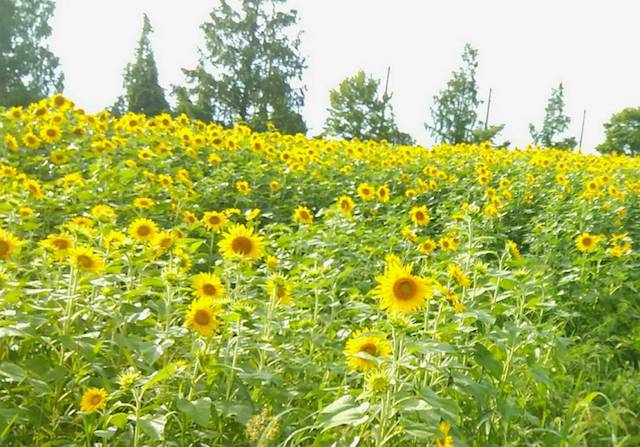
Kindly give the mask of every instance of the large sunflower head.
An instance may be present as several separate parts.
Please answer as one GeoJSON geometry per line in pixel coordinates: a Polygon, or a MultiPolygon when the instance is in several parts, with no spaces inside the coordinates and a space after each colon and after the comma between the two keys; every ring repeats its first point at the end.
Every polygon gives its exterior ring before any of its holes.
{"type": "Polygon", "coordinates": [[[200,298],[219,299],[224,296],[225,290],[223,285],[219,277],[210,273],[199,273],[194,277],[192,282],[193,294],[200,298]]]}
{"type": "Polygon", "coordinates": [[[411,274],[411,265],[405,266],[398,263],[389,264],[384,274],[375,278],[379,285],[373,290],[373,295],[380,300],[381,308],[386,310],[391,313],[409,314],[422,307],[426,300],[432,296],[432,289],[429,283],[423,278],[411,274]]]}
{"type": "Polygon", "coordinates": [[[70,253],[70,259],[75,266],[82,271],[97,272],[104,270],[104,264],[100,256],[95,253],[92,248],[79,246],[72,249],[70,253]]]}
{"type": "Polygon", "coordinates": [[[84,393],[81,400],[80,406],[80,410],[85,412],[90,413],[94,412],[105,407],[107,399],[107,391],[102,388],[88,388],[84,393]]]}
{"type": "Polygon", "coordinates": [[[354,371],[365,371],[377,366],[380,360],[389,356],[392,350],[390,344],[386,339],[383,334],[366,329],[356,331],[347,342],[344,351],[348,359],[348,368],[354,371]]]}
{"type": "Polygon", "coordinates": [[[158,228],[155,222],[149,219],[143,218],[138,218],[133,221],[129,226],[128,232],[131,237],[136,240],[140,242],[144,242],[152,240],[158,232],[158,228]]]}
{"type": "Polygon", "coordinates": [[[210,211],[205,213],[202,219],[203,226],[209,230],[216,231],[220,231],[227,223],[227,218],[224,213],[219,212],[215,211],[210,211]]]}
{"type": "Polygon", "coordinates": [[[243,225],[234,225],[223,235],[223,239],[219,242],[219,246],[222,256],[226,259],[238,259],[244,261],[252,261],[263,257],[264,240],[263,236],[255,235],[252,228],[248,228],[243,225]]]}
{"type": "Polygon", "coordinates": [[[219,315],[220,309],[213,300],[200,298],[192,302],[187,312],[186,321],[185,323],[187,327],[195,331],[201,335],[208,337],[213,336],[219,325],[217,317],[219,315]]]}

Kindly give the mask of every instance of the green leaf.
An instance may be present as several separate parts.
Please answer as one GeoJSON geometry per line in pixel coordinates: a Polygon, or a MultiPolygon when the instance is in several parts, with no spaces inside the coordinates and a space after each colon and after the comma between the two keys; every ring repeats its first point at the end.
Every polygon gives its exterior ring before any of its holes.
{"type": "Polygon", "coordinates": [[[208,425],[211,413],[211,399],[207,396],[191,402],[185,399],[177,399],[176,404],[178,410],[192,418],[194,422],[204,427],[208,425]]]}
{"type": "Polygon", "coordinates": [[[143,390],[146,390],[158,383],[170,377],[174,373],[176,369],[176,365],[173,363],[168,365],[164,368],[154,373],[148,381],[142,387],[143,390]]]}
{"type": "Polygon", "coordinates": [[[477,363],[488,371],[490,374],[496,378],[499,378],[502,372],[502,364],[497,360],[495,358],[491,352],[485,348],[485,346],[480,343],[476,343],[474,347],[474,357],[477,363]]]}
{"type": "Polygon", "coordinates": [[[321,427],[325,430],[342,425],[346,425],[355,427],[367,421],[369,417],[366,413],[370,405],[366,401],[358,406],[352,396],[348,395],[338,399],[328,406],[321,410],[318,420],[321,427]]]}
{"type": "Polygon", "coordinates": [[[126,425],[128,421],[128,414],[124,413],[115,413],[109,417],[108,424],[113,425],[120,429],[123,429],[126,425]]]}
{"type": "Polygon", "coordinates": [[[139,418],[137,422],[140,426],[144,433],[148,435],[151,439],[156,440],[162,440],[166,423],[166,416],[162,415],[154,417],[147,415],[139,418]]]}

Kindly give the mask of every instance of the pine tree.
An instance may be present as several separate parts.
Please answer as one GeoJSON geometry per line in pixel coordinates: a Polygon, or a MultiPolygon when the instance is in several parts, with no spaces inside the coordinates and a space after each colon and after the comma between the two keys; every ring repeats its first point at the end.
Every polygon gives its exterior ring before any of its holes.
{"type": "Polygon", "coordinates": [[[125,70],[123,81],[123,86],[125,90],[124,98],[119,97],[113,108],[116,113],[123,109],[136,113],[143,113],[149,116],[154,116],[170,110],[169,104],[166,100],[163,90],[158,81],[158,72],[150,40],[150,35],[153,31],[148,15],[144,14],[143,19],[143,27],[140,39],[135,54],[135,61],[128,64],[125,70]]]}
{"type": "Polygon", "coordinates": [[[286,0],[241,0],[239,9],[234,9],[227,0],[221,0],[220,5],[211,12],[209,21],[202,26],[205,36],[205,48],[201,49],[199,63],[195,69],[182,69],[187,79],[187,86],[173,88],[178,104],[176,110],[204,120],[212,120],[224,125],[230,125],[238,120],[258,131],[266,130],[270,123],[284,133],[306,132],[306,126],[299,111],[304,103],[304,87],[295,85],[300,83],[305,62],[299,51],[300,33],[291,38],[291,29],[297,22],[297,12],[283,10],[281,6],[286,0]]]}
{"type": "Polygon", "coordinates": [[[559,139],[562,134],[568,129],[571,119],[564,113],[564,89],[561,82],[558,88],[553,88],[545,110],[545,117],[541,129],[537,131],[533,124],[529,124],[530,134],[535,144],[541,145],[545,147],[550,147],[566,149],[571,149],[575,147],[577,143],[575,137],[568,137],[563,139],[559,139]]]}
{"type": "Polygon", "coordinates": [[[347,139],[357,138],[361,140],[369,139],[374,140],[386,140],[395,144],[413,144],[413,141],[409,135],[399,131],[396,123],[393,109],[390,103],[391,96],[385,92],[381,97],[379,91],[380,81],[366,75],[364,71],[360,71],[355,75],[342,81],[337,89],[333,89],[330,93],[330,102],[329,115],[325,123],[325,132],[347,139]]]}
{"type": "Polygon", "coordinates": [[[0,106],[26,105],[55,93],[62,91],[64,78],[59,68],[59,59],[47,48],[46,41],[51,34],[51,28],[48,23],[53,14],[55,6],[53,0],[0,0],[0,106]]]}

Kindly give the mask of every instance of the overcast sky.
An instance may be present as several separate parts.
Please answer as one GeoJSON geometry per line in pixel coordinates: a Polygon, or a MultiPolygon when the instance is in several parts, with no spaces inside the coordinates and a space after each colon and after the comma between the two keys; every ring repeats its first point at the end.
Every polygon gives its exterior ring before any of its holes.
{"type": "MultiPolygon", "coordinates": [[[[539,0],[533,1],[511,0],[290,0],[289,5],[299,11],[303,53],[307,58],[308,69],[303,80],[307,86],[304,115],[312,135],[321,131],[327,112],[329,91],[343,79],[361,69],[379,78],[384,78],[387,66],[391,67],[390,89],[393,93],[392,101],[400,128],[409,133],[421,144],[430,145],[432,140],[424,129],[432,100],[460,64],[463,46],[467,41],[479,50],[479,82],[481,98],[486,99],[489,88],[493,89],[490,124],[507,124],[499,140],[508,139],[515,145],[524,146],[530,142],[528,123],[540,124],[551,88],[564,82],[568,115],[572,118],[569,134],[579,136],[583,110],[587,110],[583,147],[588,151],[603,140],[602,124],[623,107],[640,107],[640,2],[633,0],[539,0]]],[[[122,91],[122,71],[131,60],[141,31],[143,11],[149,15],[155,31],[152,40],[162,86],[166,89],[183,81],[181,67],[194,67],[203,38],[200,27],[217,0],[58,0],[50,45],[60,58],[65,77],[65,94],[91,113],[109,106],[122,91]]]]}

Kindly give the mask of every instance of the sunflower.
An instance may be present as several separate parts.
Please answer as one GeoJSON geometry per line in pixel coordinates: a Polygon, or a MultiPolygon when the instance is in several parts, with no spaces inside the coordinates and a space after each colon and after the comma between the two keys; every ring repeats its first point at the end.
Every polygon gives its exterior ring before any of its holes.
{"type": "Polygon", "coordinates": [[[391,354],[392,349],[390,344],[383,335],[369,329],[365,329],[355,331],[346,344],[344,352],[348,359],[348,366],[351,371],[366,371],[377,365],[378,362],[391,354]]]}
{"type": "Polygon", "coordinates": [[[57,142],[62,136],[60,129],[56,126],[47,125],[47,126],[43,128],[40,132],[40,137],[47,142],[52,143],[57,142]]]}
{"type": "Polygon", "coordinates": [[[224,296],[225,290],[223,285],[219,277],[210,273],[198,273],[193,279],[192,286],[194,295],[200,298],[219,299],[224,296]]]}
{"type": "Polygon", "coordinates": [[[237,181],[236,183],[236,187],[237,191],[244,195],[248,194],[252,191],[247,181],[237,181]]]}
{"type": "Polygon", "coordinates": [[[126,237],[122,232],[112,230],[104,237],[103,244],[104,248],[109,252],[111,252],[124,243],[126,237]]]}
{"type": "Polygon", "coordinates": [[[174,247],[176,242],[180,238],[177,234],[173,232],[168,232],[162,231],[157,233],[151,241],[151,248],[152,252],[151,256],[154,258],[159,256],[166,252],[174,247]]]}
{"type": "Polygon", "coordinates": [[[278,267],[279,263],[279,262],[278,258],[272,255],[268,255],[266,259],[266,263],[267,267],[273,270],[274,270],[278,267]]]}
{"type": "Polygon", "coordinates": [[[129,226],[128,232],[131,237],[136,240],[140,242],[144,242],[152,240],[158,232],[158,228],[155,222],[149,219],[143,218],[138,218],[133,221],[129,226]]]}
{"type": "Polygon", "coordinates": [[[363,183],[358,186],[357,191],[358,195],[364,200],[371,200],[374,196],[375,191],[373,186],[370,185],[365,183],[363,183]]]}
{"type": "Polygon", "coordinates": [[[379,283],[373,291],[373,295],[380,300],[381,308],[386,310],[391,313],[397,313],[408,314],[420,308],[433,293],[431,286],[425,279],[411,274],[412,265],[404,266],[397,262],[388,265],[384,275],[377,276],[375,280],[379,283]]]}
{"type": "Polygon", "coordinates": [[[522,255],[521,254],[518,246],[517,243],[509,239],[506,243],[507,248],[513,257],[518,258],[522,255]]]}
{"type": "Polygon", "coordinates": [[[99,220],[103,221],[107,221],[112,220],[116,217],[116,213],[114,209],[108,205],[104,204],[99,204],[92,208],[90,213],[94,217],[99,220]]]}
{"type": "Polygon", "coordinates": [[[79,247],[81,246],[71,249],[70,254],[70,258],[73,264],[83,271],[94,272],[101,272],[104,268],[104,264],[101,258],[89,247],[79,247]]]}
{"type": "Polygon", "coordinates": [[[470,283],[469,279],[464,272],[460,267],[454,264],[449,264],[448,269],[449,275],[458,282],[461,286],[465,288],[469,287],[470,283]]]}
{"type": "Polygon", "coordinates": [[[595,250],[597,246],[598,242],[598,238],[594,235],[587,232],[585,232],[577,237],[576,241],[576,245],[579,251],[583,252],[591,252],[595,250]]]}
{"type": "Polygon", "coordinates": [[[313,215],[310,210],[306,207],[302,206],[298,206],[294,212],[293,218],[295,222],[305,224],[313,224],[313,215]]]}
{"type": "Polygon", "coordinates": [[[414,224],[421,226],[427,225],[430,221],[430,217],[427,210],[426,206],[422,206],[420,207],[413,207],[410,212],[411,219],[414,224]]]}
{"type": "Polygon", "coordinates": [[[219,232],[227,223],[227,218],[224,213],[219,212],[215,211],[210,211],[205,213],[202,219],[203,226],[209,230],[219,232]]]}
{"type": "Polygon", "coordinates": [[[339,209],[343,214],[347,215],[351,215],[354,207],[354,203],[352,199],[346,195],[342,195],[338,200],[337,204],[339,209]]]}
{"type": "Polygon", "coordinates": [[[386,202],[389,200],[390,196],[390,191],[388,185],[384,185],[379,187],[376,193],[376,194],[378,198],[381,202],[386,202]]]}
{"type": "Polygon", "coordinates": [[[428,239],[421,243],[420,243],[418,247],[420,252],[426,254],[430,254],[434,252],[437,246],[435,241],[432,239],[428,239]]]}
{"type": "Polygon", "coordinates": [[[189,328],[204,336],[209,337],[214,334],[219,325],[217,317],[220,312],[220,309],[213,300],[200,298],[192,302],[187,312],[185,325],[189,328]]]}
{"type": "Polygon", "coordinates": [[[84,393],[81,400],[80,407],[81,411],[92,413],[96,411],[105,407],[107,399],[107,391],[102,388],[88,388],[84,393]]]}
{"type": "Polygon", "coordinates": [[[66,232],[58,234],[52,234],[48,235],[47,239],[42,242],[45,247],[53,251],[56,258],[58,259],[62,259],[66,258],[69,253],[70,249],[72,249],[74,245],[71,233],[66,232]]]}
{"type": "Polygon", "coordinates": [[[282,304],[291,304],[292,301],[291,296],[291,287],[286,277],[280,274],[274,274],[269,277],[266,282],[266,288],[267,292],[271,298],[276,302],[282,304]]]}
{"type": "Polygon", "coordinates": [[[12,234],[7,232],[0,228],[0,259],[8,259],[15,250],[18,245],[18,239],[12,234]]]}
{"type": "Polygon", "coordinates": [[[192,212],[190,211],[184,211],[182,215],[182,217],[183,221],[189,224],[195,224],[198,220],[197,216],[192,212]]]}
{"type": "Polygon", "coordinates": [[[155,202],[151,199],[146,197],[142,197],[140,198],[136,198],[133,203],[135,207],[142,209],[146,209],[151,207],[154,206],[155,202]]]}
{"type": "Polygon", "coordinates": [[[248,228],[243,225],[233,225],[223,236],[223,240],[219,241],[219,246],[222,256],[227,259],[239,259],[243,261],[252,261],[261,258],[263,254],[264,238],[258,235],[253,235],[253,228],[248,228]]]}
{"type": "Polygon", "coordinates": [[[436,440],[436,447],[453,447],[454,445],[453,437],[449,434],[450,430],[449,424],[444,420],[442,420],[439,425],[439,430],[442,436],[442,437],[436,440]]]}
{"type": "Polygon", "coordinates": [[[23,187],[35,198],[38,199],[42,199],[45,197],[42,189],[42,185],[36,180],[32,179],[28,179],[24,181],[23,187]]]}
{"type": "Polygon", "coordinates": [[[281,184],[276,180],[272,180],[269,184],[270,188],[272,191],[276,191],[280,189],[281,188],[281,184]]]}

